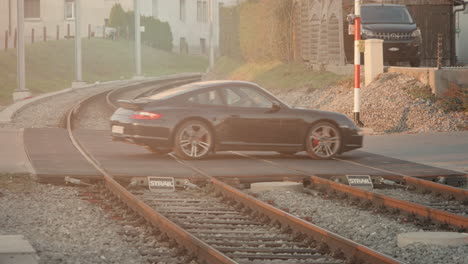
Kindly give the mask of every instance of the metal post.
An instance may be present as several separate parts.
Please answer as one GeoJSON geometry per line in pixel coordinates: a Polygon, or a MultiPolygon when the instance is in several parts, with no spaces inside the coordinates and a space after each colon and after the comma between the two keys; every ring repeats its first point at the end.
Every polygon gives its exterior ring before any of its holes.
{"type": "Polygon", "coordinates": [[[437,68],[440,69],[442,68],[443,48],[442,44],[443,42],[443,35],[439,33],[437,36],[438,36],[437,49],[437,68]]]}
{"type": "Polygon", "coordinates": [[[136,69],[135,78],[138,78],[142,76],[141,69],[141,38],[140,17],[140,0],[134,0],[134,4],[135,32],[135,63],[136,69]]]}
{"type": "Polygon", "coordinates": [[[56,40],[59,40],[60,38],[60,27],[58,24],[56,27],[56,40]]]}
{"type": "Polygon", "coordinates": [[[26,89],[25,80],[25,60],[24,25],[24,0],[17,0],[17,34],[15,34],[17,38],[17,87],[13,94],[13,99],[14,101],[25,98],[30,96],[30,92],[26,89]]]}
{"type": "Polygon", "coordinates": [[[360,29],[361,25],[361,21],[360,12],[361,14],[360,5],[360,0],[355,0],[355,16],[354,27],[355,31],[354,33],[355,37],[354,46],[354,63],[355,67],[354,96],[354,122],[359,126],[363,126],[363,125],[360,119],[360,70],[361,72],[360,66],[361,62],[360,57],[361,56],[360,51],[361,31],[360,29]]]}
{"type": "Polygon", "coordinates": [[[9,50],[8,49],[8,40],[9,42],[8,35],[8,30],[6,30],[5,33],[5,51],[9,50]]]}
{"type": "Polygon", "coordinates": [[[72,87],[78,87],[83,85],[82,76],[82,58],[81,37],[81,0],[75,0],[75,81],[72,85],[72,87]]]}
{"type": "Polygon", "coordinates": [[[17,47],[17,43],[18,39],[17,37],[18,33],[17,35],[17,30],[15,27],[14,40],[14,46],[15,50],[17,47]]]}
{"type": "Polygon", "coordinates": [[[213,25],[214,15],[214,4],[215,0],[209,0],[209,8],[210,12],[209,13],[209,43],[210,47],[209,54],[209,68],[211,71],[214,67],[214,29],[213,25]]]}
{"type": "Polygon", "coordinates": [[[47,28],[45,25],[43,28],[43,41],[46,42],[47,40],[47,28]]]}
{"type": "Polygon", "coordinates": [[[36,29],[32,28],[31,33],[31,43],[34,43],[35,41],[35,30],[36,29]]]}
{"type": "Polygon", "coordinates": [[[88,24],[88,39],[92,38],[91,37],[91,24],[88,24]]]}

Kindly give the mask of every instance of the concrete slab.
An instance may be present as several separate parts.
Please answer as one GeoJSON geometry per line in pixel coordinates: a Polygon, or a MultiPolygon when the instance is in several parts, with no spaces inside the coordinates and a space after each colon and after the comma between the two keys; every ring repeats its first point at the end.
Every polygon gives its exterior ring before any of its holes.
{"type": "Polygon", "coordinates": [[[29,242],[25,239],[23,235],[0,235],[0,263],[5,264],[13,263],[18,264],[36,264],[38,258],[34,249],[29,242]]]}
{"type": "MultiPolygon", "coordinates": [[[[237,155],[231,152],[221,152],[210,156],[206,159],[185,162],[202,170],[210,175],[221,178],[236,178],[243,182],[267,181],[293,181],[304,176],[298,170],[325,177],[351,175],[389,176],[394,172],[411,176],[426,177],[437,177],[443,175],[447,177],[461,175],[456,172],[360,151],[354,151],[339,157],[341,161],[333,160],[312,160],[304,153],[288,156],[284,156],[274,152],[247,152],[258,159],[270,160],[280,165],[276,167],[264,162],[237,155]],[[379,169],[358,165],[362,164],[376,167],[379,169]]],[[[142,147],[125,143],[112,141],[108,131],[102,130],[76,130],[77,138],[81,143],[99,162],[105,169],[118,178],[145,176],[160,176],[180,178],[193,178],[202,176],[181,164],[169,156],[158,157],[142,147]]],[[[64,129],[49,128],[26,129],[24,136],[27,151],[39,180],[47,182],[62,179],[66,176],[80,179],[101,178],[100,174],[86,162],[72,145],[64,129]]]]}
{"type": "Polygon", "coordinates": [[[457,246],[468,245],[468,233],[443,232],[411,232],[409,233],[405,233],[397,235],[397,243],[399,247],[404,247],[411,244],[418,243],[427,245],[448,246],[457,246]]]}
{"type": "Polygon", "coordinates": [[[23,129],[0,129],[0,173],[23,174],[29,174],[33,172],[32,168],[29,162],[27,155],[25,154],[23,138],[23,129]]]}
{"type": "Polygon", "coordinates": [[[264,191],[271,191],[275,190],[280,191],[300,191],[304,188],[302,183],[292,182],[263,182],[261,183],[255,183],[251,184],[250,189],[250,191],[254,193],[258,193],[264,191]]]}

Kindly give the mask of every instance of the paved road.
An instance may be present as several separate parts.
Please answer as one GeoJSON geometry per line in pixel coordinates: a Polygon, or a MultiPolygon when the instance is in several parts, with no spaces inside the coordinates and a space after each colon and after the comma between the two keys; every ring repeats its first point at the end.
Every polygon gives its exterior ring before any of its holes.
{"type": "Polygon", "coordinates": [[[466,173],[468,173],[468,131],[462,132],[433,133],[415,134],[379,135],[365,136],[363,151],[371,152],[377,154],[424,164],[432,166],[454,170],[466,173]]]}

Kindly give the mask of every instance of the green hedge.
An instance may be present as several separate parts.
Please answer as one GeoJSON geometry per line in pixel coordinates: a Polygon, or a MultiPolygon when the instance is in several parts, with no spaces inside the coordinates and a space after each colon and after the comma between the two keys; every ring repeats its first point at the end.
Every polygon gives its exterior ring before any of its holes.
{"type": "MultiPolygon", "coordinates": [[[[152,17],[141,16],[141,26],[145,26],[145,32],[142,33],[142,42],[149,46],[167,51],[172,51],[173,47],[172,43],[173,39],[170,25],[166,22],[162,22],[159,20],[152,17]]],[[[120,4],[115,4],[110,11],[110,16],[108,26],[113,27],[117,29],[117,37],[129,39],[134,39],[134,11],[129,11],[125,12],[122,8],[120,4]]]]}
{"type": "Polygon", "coordinates": [[[220,51],[223,56],[227,56],[233,58],[242,58],[242,53],[240,48],[239,31],[239,9],[238,5],[233,7],[220,7],[220,28],[219,39],[220,51]]]}

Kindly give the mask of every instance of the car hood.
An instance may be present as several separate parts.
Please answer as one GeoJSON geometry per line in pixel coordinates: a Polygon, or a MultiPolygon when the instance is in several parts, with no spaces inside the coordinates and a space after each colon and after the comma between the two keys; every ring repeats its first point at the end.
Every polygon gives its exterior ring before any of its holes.
{"type": "Polygon", "coordinates": [[[357,128],[353,121],[343,114],[335,112],[320,110],[313,109],[299,108],[293,108],[297,111],[300,111],[302,114],[310,116],[314,116],[317,120],[322,119],[328,119],[336,121],[340,126],[346,126],[354,128],[357,128]]]}
{"type": "Polygon", "coordinates": [[[380,32],[391,33],[395,32],[402,33],[410,33],[416,30],[417,28],[416,24],[362,24],[362,28],[365,29],[375,32],[380,32]]]}

